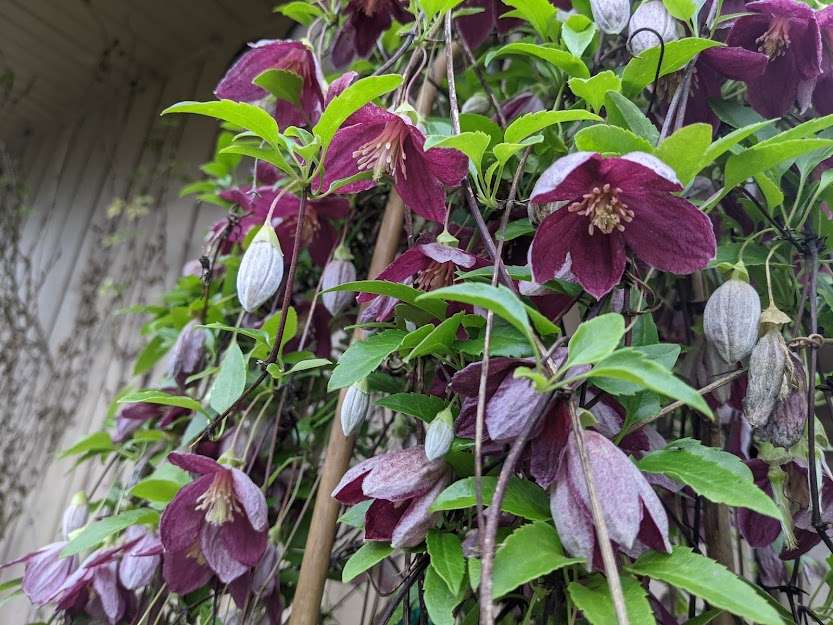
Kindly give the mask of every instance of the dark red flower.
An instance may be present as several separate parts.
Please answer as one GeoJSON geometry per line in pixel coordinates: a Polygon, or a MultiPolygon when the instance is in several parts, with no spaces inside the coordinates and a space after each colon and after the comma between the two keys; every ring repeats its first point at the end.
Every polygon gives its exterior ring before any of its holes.
{"type": "Polygon", "coordinates": [[[345,12],[349,16],[333,42],[332,57],[333,65],[338,68],[348,65],[356,55],[363,57],[367,57],[380,37],[391,25],[394,19],[404,24],[414,19],[399,0],[349,0],[345,12]]]}
{"type": "Polygon", "coordinates": [[[606,294],[619,282],[624,271],[627,248],[648,264],[663,271],[685,274],[704,268],[715,255],[717,245],[709,218],[688,201],[672,194],[683,189],[673,171],[652,155],[636,152],[620,157],[603,157],[596,153],[580,152],[560,158],[548,168],[535,184],[530,201],[535,204],[558,203],[557,209],[542,222],[535,234],[529,255],[534,282],[543,283],[553,278],[570,258],[572,272],[583,288],[597,298],[606,294]]]}

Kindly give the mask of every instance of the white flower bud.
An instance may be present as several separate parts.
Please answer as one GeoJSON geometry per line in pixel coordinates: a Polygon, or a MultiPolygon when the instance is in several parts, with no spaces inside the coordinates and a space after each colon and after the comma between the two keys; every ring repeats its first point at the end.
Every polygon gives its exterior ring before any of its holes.
{"type": "Polygon", "coordinates": [[[270,225],[263,225],[252,240],[241,261],[237,277],[237,294],[240,302],[245,311],[252,312],[274,295],[281,283],[284,271],[284,265],[283,254],[276,233],[270,225]]]}
{"type": "Polygon", "coordinates": [[[712,293],[705,307],[703,321],[704,333],[707,339],[724,361],[731,364],[744,359],[751,353],[758,339],[758,327],[761,314],[760,299],[756,290],[747,282],[734,278],[724,283],[712,293]]]}
{"type": "MultiPolygon", "coordinates": [[[[321,286],[323,292],[349,282],[355,281],[357,273],[350,253],[340,245],[332,259],[326,266],[323,272],[321,286]]],[[[324,307],[334,316],[350,303],[353,296],[350,291],[333,291],[323,293],[321,297],[324,307]]]]}
{"type": "Polygon", "coordinates": [[[62,517],[62,533],[65,540],[70,540],[70,535],[77,530],[83,527],[87,522],[89,510],[87,498],[84,491],[79,491],[73,497],[69,505],[65,510],[62,517]]]}
{"type": "Polygon", "coordinates": [[[630,16],[630,0],[590,0],[590,5],[594,20],[599,29],[607,34],[617,34],[622,32],[628,24],[628,20],[630,16]]]}
{"type": "Polygon", "coordinates": [[[341,407],[340,418],[343,432],[345,436],[349,436],[356,432],[366,418],[370,407],[370,399],[366,379],[353,384],[348,388],[341,407]]]}
{"type": "Polygon", "coordinates": [[[424,448],[426,456],[429,461],[434,461],[444,456],[449,450],[454,439],[453,420],[450,407],[447,407],[436,415],[427,428],[424,448]]]}
{"type": "Polygon", "coordinates": [[[647,49],[660,46],[660,42],[656,34],[648,30],[639,31],[644,28],[649,28],[659,34],[665,44],[678,39],[682,32],[682,27],[669,13],[661,0],[649,0],[638,7],[631,18],[628,29],[628,48],[633,56],[638,56],[647,49]]]}
{"type": "Polygon", "coordinates": [[[491,102],[485,93],[481,92],[477,92],[470,97],[464,102],[460,112],[463,113],[469,113],[484,114],[488,113],[491,107],[491,102]]]}

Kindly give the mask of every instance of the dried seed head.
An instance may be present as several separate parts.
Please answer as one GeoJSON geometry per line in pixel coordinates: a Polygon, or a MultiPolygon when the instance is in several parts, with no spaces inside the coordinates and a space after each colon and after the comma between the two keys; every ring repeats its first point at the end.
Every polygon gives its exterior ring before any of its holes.
{"type": "Polygon", "coordinates": [[[783,337],[776,328],[771,327],[759,340],[752,352],[749,363],[748,384],[746,395],[743,401],[743,414],[753,428],[761,428],[766,425],[780,396],[787,358],[787,350],[783,337]]]}
{"type": "Polygon", "coordinates": [[[808,392],[806,376],[800,359],[794,353],[789,353],[781,388],[782,397],[778,400],[769,421],[758,433],[761,438],[769,441],[775,446],[789,448],[801,440],[808,415],[808,392]]]}
{"type": "Polygon", "coordinates": [[[69,505],[65,510],[62,517],[62,533],[65,540],[70,540],[70,535],[77,530],[83,527],[87,522],[89,510],[87,497],[84,491],[79,491],[73,497],[69,505]]]}
{"type": "Polygon", "coordinates": [[[628,20],[630,16],[630,0],[591,0],[590,3],[594,20],[599,29],[608,34],[617,34],[622,32],[628,24],[628,20]]]}
{"type": "MultiPolygon", "coordinates": [[[[356,269],[351,260],[335,258],[328,263],[323,272],[321,285],[322,291],[330,289],[355,280],[357,274],[356,269]]],[[[324,307],[334,316],[347,306],[353,298],[352,293],[347,291],[322,292],[321,296],[324,307]]]]}
{"type": "Polygon", "coordinates": [[[341,407],[340,418],[343,432],[345,436],[349,436],[356,432],[366,418],[370,407],[370,398],[366,380],[362,380],[353,384],[349,387],[346,393],[341,407]]]}
{"type": "Polygon", "coordinates": [[[281,283],[284,271],[284,265],[283,254],[276,233],[271,226],[263,225],[252,240],[241,261],[237,276],[237,293],[239,301],[246,312],[252,312],[274,295],[281,283]]]}
{"type": "Polygon", "coordinates": [[[705,307],[703,322],[705,336],[723,360],[730,364],[744,359],[752,352],[758,337],[758,327],[761,314],[761,306],[760,299],[756,291],[749,283],[734,278],[727,281],[714,291],[705,307]]]}
{"type": "Polygon", "coordinates": [[[647,49],[660,46],[660,41],[656,34],[648,30],[640,30],[649,28],[659,34],[665,44],[678,39],[682,31],[681,25],[669,13],[661,0],[649,0],[638,7],[631,18],[628,27],[628,49],[633,56],[638,56],[647,49]]]}
{"type": "Polygon", "coordinates": [[[454,438],[453,423],[453,417],[449,406],[436,415],[427,428],[425,442],[425,453],[428,460],[431,461],[436,460],[444,456],[450,448],[454,438]]]}

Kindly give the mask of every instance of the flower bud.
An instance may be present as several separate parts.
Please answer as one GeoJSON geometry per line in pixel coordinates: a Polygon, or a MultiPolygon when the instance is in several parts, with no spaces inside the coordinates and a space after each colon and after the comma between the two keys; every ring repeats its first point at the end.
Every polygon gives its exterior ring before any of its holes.
{"type": "Polygon", "coordinates": [[[659,34],[664,45],[679,38],[681,33],[681,26],[669,13],[661,0],[649,0],[638,7],[631,17],[628,28],[628,49],[634,57],[651,48],[660,46],[660,41],[656,34],[648,30],[640,30],[649,28],[659,34]]]}
{"type": "Polygon", "coordinates": [[[756,291],[749,283],[734,278],[727,281],[714,291],[706,304],[703,320],[704,333],[709,342],[725,362],[732,363],[742,360],[750,354],[755,346],[758,336],[758,326],[761,313],[760,299],[756,291]]]}
{"type": "Polygon", "coordinates": [[[343,432],[345,436],[349,436],[356,432],[366,418],[370,407],[370,399],[366,380],[364,379],[359,382],[352,384],[348,389],[346,393],[341,407],[340,418],[343,432]]]}
{"type": "Polygon", "coordinates": [[[204,328],[200,327],[196,320],[191,320],[181,331],[170,353],[168,366],[170,376],[183,386],[187,378],[198,371],[202,362],[205,349],[206,333],[204,328]]]}
{"type": "Polygon", "coordinates": [[[252,240],[241,261],[237,277],[237,293],[239,301],[246,312],[252,312],[274,295],[283,279],[284,265],[283,254],[276,233],[271,226],[264,224],[252,240]]]}
{"type": "Polygon", "coordinates": [[[428,460],[433,461],[443,457],[449,450],[454,439],[453,418],[450,406],[437,414],[428,426],[425,441],[425,453],[428,460]]]}
{"type": "Polygon", "coordinates": [[[65,510],[62,517],[62,533],[65,540],[70,540],[70,534],[83,527],[87,522],[89,510],[87,498],[84,491],[79,491],[73,497],[69,505],[65,510]]]}
{"type": "Polygon", "coordinates": [[[485,93],[481,92],[477,92],[470,97],[464,102],[460,111],[462,113],[467,113],[484,114],[488,113],[491,107],[491,102],[485,93]]]}
{"type": "MultiPolygon", "coordinates": [[[[343,246],[339,246],[332,260],[326,266],[323,272],[321,286],[323,292],[349,282],[355,281],[357,273],[350,254],[343,246]]],[[[334,316],[350,303],[353,295],[348,291],[334,291],[330,292],[324,292],[321,296],[324,307],[334,316]]]]}
{"type": "Polygon", "coordinates": [[[767,423],[779,398],[781,391],[786,361],[786,346],[783,338],[777,328],[771,326],[764,335],[760,338],[752,352],[749,364],[747,393],[743,401],[743,414],[753,428],[761,428],[767,423]]]}
{"type": "Polygon", "coordinates": [[[785,370],[784,378],[786,386],[786,396],[779,399],[767,424],[760,432],[761,438],[768,440],[774,445],[788,449],[801,440],[808,415],[808,392],[806,376],[800,359],[794,354],[790,353],[785,370]]]}
{"type": "Polygon", "coordinates": [[[622,32],[628,24],[628,20],[630,16],[630,0],[591,0],[590,5],[594,20],[599,29],[606,34],[617,34],[622,32]]]}

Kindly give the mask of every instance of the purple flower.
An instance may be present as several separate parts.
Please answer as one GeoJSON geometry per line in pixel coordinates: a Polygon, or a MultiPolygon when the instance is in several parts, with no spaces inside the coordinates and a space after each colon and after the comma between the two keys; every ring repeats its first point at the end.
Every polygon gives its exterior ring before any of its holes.
{"type": "Polygon", "coordinates": [[[621,157],[603,157],[596,153],[580,152],[562,157],[553,163],[536,182],[530,201],[535,204],[558,203],[557,209],[542,222],[535,234],[529,253],[534,282],[543,283],[555,277],[570,257],[572,273],[584,289],[598,299],[609,292],[622,278],[626,261],[626,248],[648,264],[663,271],[685,274],[704,268],[715,255],[716,243],[710,219],[689,202],[671,193],[683,189],[672,170],[653,156],[637,151],[621,157]]]}
{"type": "Polygon", "coordinates": [[[160,538],[165,551],[163,574],[172,591],[184,594],[206,583],[213,570],[223,583],[231,582],[257,563],[266,547],[267,523],[267,510],[264,495],[245,473],[235,468],[225,467],[206,457],[195,454],[170,453],[169,462],[200,476],[180,490],[164,511],[160,523],[160,538]]]}
{"type": "Polygon", "coordinates": [[[188,377],[200,371],[202,366],[205,351],[206,331],[196,320],[191,320],[183,328],[170,352],[168,368],[170,375],[180,387],[184,387],[188,377]]]}
{"type": "Polygon", "coordinates": [[[227,72],[217,86],[214,93],[219,98],[252,103],[262,101],[269,95],[267,91],[251,82],[262,72],[272,69],[278,69],[296,74],[303,81],[299,97],[300,107],[285,100],[278,100],[275,106],[274,114],[281,128],[315,123],[320,115],[324,101],[323,87],[324,81],[318,61],[308,47],[301,42],[286,40],[262,40],[250,45],[250,49],[243,54],[227,72]]]}
{"type": "Polygon", "coordinates": [[[33,605],[44,605],[53,599],[77,566],[77,560],[74,556],[62,558],[60,554],[68,543],[64,541],[59,541],[48,545],[17,559],[0,566],[0,570],[19,563],[25,563],[25,567],[22,582],[22,589],[33,605]]]}
{"type": "Polygon", "coordinates": [[[512,9],[499,0],[466,0],[460,7],[466,9],[481,9],[480,12],[457,18],[456,25],[459,32],[471,48],[477,48],[494,32],[503,33],[507,32],[521,23],[520,19],[502,18],[503,14],[512,9]]]}
{"type": "Polygon", "coordinates": [[[740,47],[765,54],[770,59],[763,74],[747,81],[749,104],[764,117],[780,117],[788,112],[802,93],[811,91],[814,83],[822,71],[822,46],[819,26],[813,9],[803,3],[792,0],[761,0],[745,4],[745,11],[753,14],[739,17],[735,22],[727,38],[727,45],[740,47]]]}
{"type": "Polygon", "coordinates": [[[468,159],[461,151],[448,148],[432,148],[424,151],[425,135],[407,118],[369,103],[352,115],[336,133],[325,157],[323,180],[319,181],[317,190],[326,190],[335,181],[353,176],[363,171],[373,171],[373,179],[357,181],[339,188],[337,194],[354,193],[372,188],[384,174],[393,177],[394,188],[408,208],[429,220],[442,223],[446,213],[444,186],[457,186],[467,173],[468,159]]]}
{"type": "Polygon", "coordinates": [[[812,99],[813,104],[817,112],[821,115],[827,115],[833,113],[833,6],[829,6],[815,14],[820,29],[822,44],[822,66],[823,72],[815,84],[812,99]]]}
{"type": "Polygon", "coordinates": [[[129,527],[125,533],[125,540],[132,545],[126,548],[119,564],[118,574],[121,583],[127,590],[133,590],[144,587],[152,581],[161,561],[162,546],[159,537],[143,525],[129,527]]]}
{"type": "Polygon", "coordinates": [[[254,594],[260,597],[261,602],[265,609],[271,625],[279,625],[283,607],[280,591],[278,570],[279,560],[277,548],[270,543],[255,567],[229,584],[229,590],[235,603],[240,609],[244,609],[250,596],[254,594]]]}
{"type": "Polygon", "coordinates": [[[414,19],[399,0],[349,0],[345,11],[348,17],[345,23],[337,35],[332,47],[332,62],[335,67],[340,68],[349,64],[355,56],[367,57],[370,53],[379,38],[391,25],[394,18],[401,23],[408,23],[414,19]]]}
{"type": "MultiPolygon", "coordinates": [[[[375,279],[405,284],[426,292],[451,285],[454,281],[457,269],[469,270],[484,265],[485,261],[468,252],[438,243],[433,242],[416,245],[403,253],[382,271],[375,279]]],[[[369,304],[362,314],[361,321],[369,320],[384,321],[390,316],[398,300],[390,297],[365,293],[359,295],[357,299],[360,304],[369,304]]]]}
{"type": "Polygon", "coordinates": [[[396,451],[364,460],[347,471],[331,495],[341,503],[351,505],[368,500],[373,500],[365,515],[365,540],[390,541],[393,547],[412,547],[422,542],[428,530],[433,526],[434,520],[429,508],[448,481],[446,466],[443,460],[428,461],[422,446],[417,446],[404,450],[396,451]]]}
{"type": "MultiPolygon", "coordinates": [[[[584,431],[584,439],[595,488],[611,540],[622,550],[630,555],[636,555],[646,547],[659,551],[671,552],[668,536],[668,522],[666,514],[659,499],[642,474],[621,450],[601,434],[591,431],[584,431]]],[[[581,467],[575,435],[571,433],[560,463],[556,485],[551,497],[551,512],[565,549],[572,555],[587,558],[590,565],[600,568],[600,558],[585,480],[581,467]]]]}

